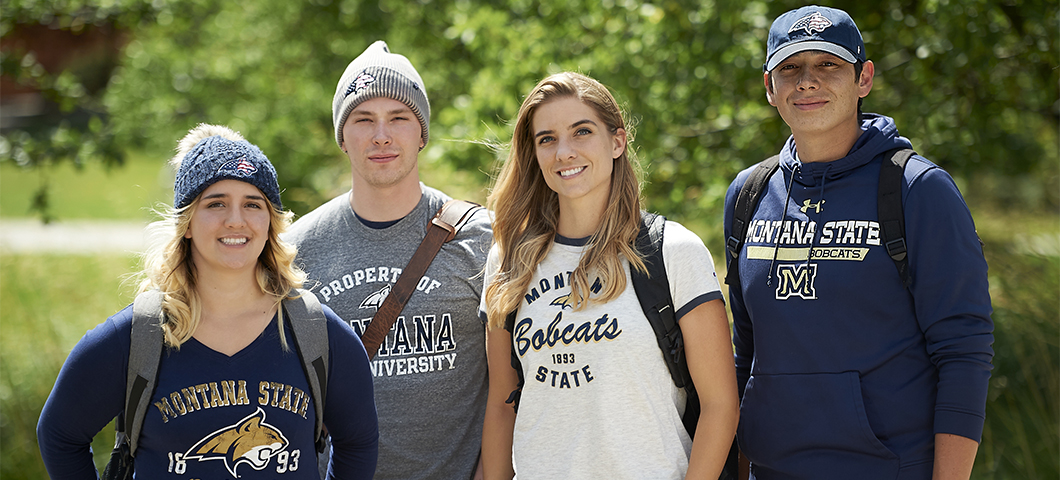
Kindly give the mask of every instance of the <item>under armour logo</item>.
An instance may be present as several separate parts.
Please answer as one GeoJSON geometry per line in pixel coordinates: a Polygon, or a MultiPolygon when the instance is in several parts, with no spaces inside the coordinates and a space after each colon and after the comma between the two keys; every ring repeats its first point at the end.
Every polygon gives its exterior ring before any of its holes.
{"type": "Polygon", "coordinates": [[[806,213],[811,207],[816,211],[814,212],[819,214],[823,208],[822,207],[823,203],[825,203],[824,199],[816,203],[810,203],[810,199],[805,199],[802,207],[799,208],[802,213],[806,213]]]}

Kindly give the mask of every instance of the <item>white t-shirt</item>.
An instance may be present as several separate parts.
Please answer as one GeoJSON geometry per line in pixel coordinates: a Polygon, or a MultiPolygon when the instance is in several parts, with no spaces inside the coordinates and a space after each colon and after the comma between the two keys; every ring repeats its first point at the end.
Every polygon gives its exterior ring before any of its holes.
{"type": "MultiPolygon", "coordinates": [[[[569,277],[585,249],[574,240],[559,238],[535,272],[533,281],[517,314],[512,339],[522,365],[524,381],[513,439],[513,459],[517,477],[528,479],[683,479],[687,468],[692,443],[681,421],[686,393],[675,386],[666,366],[651,325],[645,317],[634,290],[626,261],[626,288],[618,298],[605,304],[593,303],[581,311],[571,310],[569,277]]],[[[679,317],[703,303],[722,298],[711,255],[697,236],[679,224],[667,220],[664,231],[663,252],[671,293],[679,317]]],[[[495,247],[488,258],[485,283],[491,282],[499,266],[499,255],[495,247]]]]}

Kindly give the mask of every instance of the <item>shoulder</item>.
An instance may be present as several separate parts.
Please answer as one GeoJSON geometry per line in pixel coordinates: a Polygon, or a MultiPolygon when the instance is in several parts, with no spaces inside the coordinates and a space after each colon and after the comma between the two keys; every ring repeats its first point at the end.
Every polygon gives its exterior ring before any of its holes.
{"type": "Polygon", "coordinates": [[[904,198],[908,200],[915,191],[917,198],[924,198],[928,201],[936,200],[941,197],[960,196],[957,185],[949,173],[923,156],[917,154],[910,157],[906,164],[903,174],[903,188],[904,198]]]}
{"type": "MultiPolygon", "coordinates": [[[[492,240],[491,213],[484,208],[478,208],[473,212],[471,217],[461,228],[452,242],[464,244],[473,243],[481,244],[481,247],[477,248],[477,256],[484,256],[487,251],[492,240]]],[[[452,200],[450,196],[441,191],[422,184],[423,195],[427,198],[428,212],[429,218],[433,217],[437,212],[447,201],[452,200]]]]}
{"type": "Polygon", "coordinates": [[[68,362],[89,362],[94,364],[101,361],[111,362],[116,361],[127,362],[131,341],[131,329],[133,313],[131,304],[86,332],[69,355],[68,362]]]}
{"type": "Polygon", "coordinates": [[[320,226],[337,221],[340,217],[342,211],[341,207],[348,204],[348,191],[333,198],[327,202],[297,219],[283,235],[284,240],[296,244],[300,243],[305,240],[320,236],[320,226]]]}
{"type": "Polygon", "coordinates": [[[337,352],[342,358],[350,358],[353,352],[364,352],[363,344],[360,338],[353,328],[327,305],[322,304],[323,309],[327,323],[328,341],[332,351],[331,356],[334,358],[337,352]]]}
{"type": "Polygon", "coordinates": [[[440,190],[434,188],[421,183],[421,190],[422,194],[427,200],[428,209],[431,213],[432,216],[446,202],[453,198],[440,190]]]}
{"type": "MultiPolygon", "coordinates": [[[[474,211],[471,217],[463,226],[457,234],[456,241],[465,240],[472,240],[488,246],[492,241],[491,213],[483,207],[474,211]]],[[[485,247],[481,250],[485,251],[489,247],[485,247]]]]}
{"type": "Polygon", "coordinates": [[[727,210],[732,208],[735,203],[736,196],[743,187],[753,172],[761,165],[773,157],[769,157],[753,164],[745,168],[738,173],[730,184],[727,190],[725,204],[727,210]]]}
{"type": "Polygon", "coordinates": [[[346,321],[343,320],[332,308],[325,304],[321,304],[322,309],[327,323],[329,338],[346,338],[351,336],[356,338],[356,334],[346,321]]]}
{"type": "Polygon", "coordinates": [[[671,220],[667,220],[665,224],[663,238],[663,244],[666,250],[675,249],[705,249],[704,243],[699,236],[681,224],[671,220]]]}

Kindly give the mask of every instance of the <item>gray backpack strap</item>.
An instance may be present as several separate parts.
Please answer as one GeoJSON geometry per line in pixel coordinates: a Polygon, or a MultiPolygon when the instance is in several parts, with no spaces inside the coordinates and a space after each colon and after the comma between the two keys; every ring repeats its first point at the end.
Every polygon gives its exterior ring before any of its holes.
{"type": "MultiPolygon", "coordinates": [[[[140,293],[135,299],[133,305],[133,316],[126,388],[126,405],[123,415],[123,426],[130,445],[130,454],[135,455],[142,425],[154,390],[163,345],[162,320],[162,305],[163,294],[157,290],[151,290],[140,293]]],[[[122,435],[119,431],[119,442],[122,435]]]]}
{"type": "Polygon", "coordinates": [[[318,299],[313,293],[302,289],[295,289],[282,303],[293,333],[297,350],[302,361],[312,398],[315,403],[314,409],[316,413],[316,444],[318,451],[322,451],[326,431],[323,424],[324,409],[327,390],[329,347],[326,319],[318,299]]]}

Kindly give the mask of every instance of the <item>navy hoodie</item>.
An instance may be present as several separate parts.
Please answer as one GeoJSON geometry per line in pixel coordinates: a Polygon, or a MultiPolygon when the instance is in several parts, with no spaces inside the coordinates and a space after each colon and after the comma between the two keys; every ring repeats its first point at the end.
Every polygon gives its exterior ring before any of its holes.
{"type": "MultiPolygon", "coordinates": [[[[893,149],[911,147],[888,117],[865,113],[862,134],[846,157],[830,162],[801,164],[796,158],[793,138],[789,138],[780,154],[781,168],[772,177],[752,218],[739,258],[739,285],[730,285],[730,303],[734,318],[734,340],[741,406],[738,436],[741,449],[752,462],[752,478],[927,479],[932,475],[935,433],[948,433],[979,440],[983,427],[993,339],[986,261],[969,211],[950,175],[921,156],[913,156],[905,167],[902,192],[912,285],[906,289],[882,242],[876,211],[880,165],[893,149]]],[[[753,167],[740,173],[727,191],[725,210],[726,239],[730,235],[735,198],[753,167]]]]}

